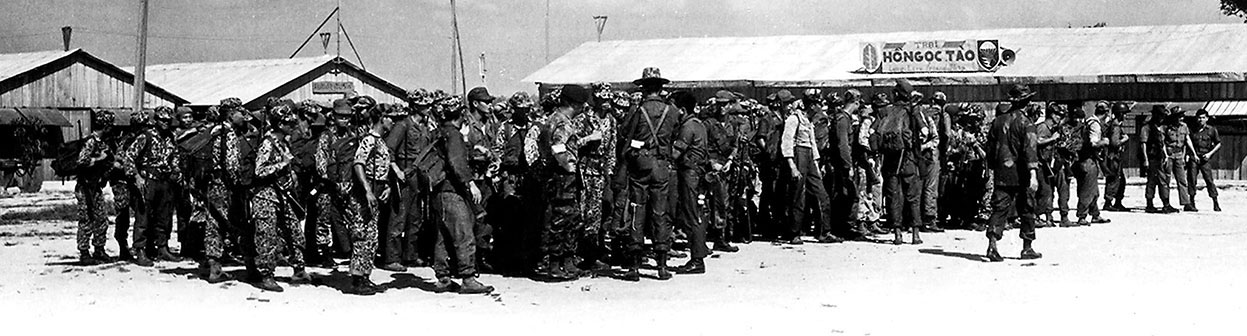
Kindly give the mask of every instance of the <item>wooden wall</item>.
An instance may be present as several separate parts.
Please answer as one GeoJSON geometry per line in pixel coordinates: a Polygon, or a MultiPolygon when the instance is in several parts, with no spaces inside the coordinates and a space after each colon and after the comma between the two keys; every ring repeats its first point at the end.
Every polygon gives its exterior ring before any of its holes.
{"type": "MultiPolygon", "coordinates": [[[[21,107],[90,107],[129,108],[133,107],[133,88],[132,84],[97,70],[82,63],[76,61],[67,67],[0,94],[0,106],[21,107]]],[[[148,93],[144,105],[148,107],[163,106],[172,106],[175,104],[148,93]]]]}

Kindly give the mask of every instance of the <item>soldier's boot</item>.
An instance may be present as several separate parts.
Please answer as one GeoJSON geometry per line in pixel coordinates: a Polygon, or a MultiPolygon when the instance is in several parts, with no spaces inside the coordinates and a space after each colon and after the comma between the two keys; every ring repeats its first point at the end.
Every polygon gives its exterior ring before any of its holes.
{"type": "Polygon", "coordinates": [[[260,278],[256,285],[259,289],[266,291],[279,292],[283,292],[284,288],[277,284],[272,275],[273,274],[263,274],[260,278]]]}
{"type": "Polygon", "coordinates": [[[459,292],[461,294],[487,294],[492,292],[495,288],[492,286],[488,286],[483,284],[479,282],[475,276],[470,276],[462,279],[462,287],[459,292]]]}
{"type": "Polygon", "coordinates": [[[634,282],[640,281],[640,274],[639,269],[642,259],[643,258],[639,255],[629,257],[628,266],[627,264],[628,269],[622,277],[621,276],[622,280],[634,282]]]}
{"type": "Polygon", "coordinates": [[[712,250],[717,251],[729,253],[734,253],[739,251],[738,247],[730,245],[726,239],[718,241],[713,244],[712,250]]]}
{"type": "Polygon", "coordinates": [[[157,252],[157,259],[164,261],[174,262],[178,262],[182,261],[182,258],[178,257],[169,251],[168,247],[159,247],[156,252],[157,252]]]}
{"type": "Polygon", "coordinates": [[[318,246],[317,249],[319,252],[320,257],[316,265],[323,268],[332,269],[336,267],[337,265],[333,257],[333,252],[330,246],[318,246]]]}
{"type": "Polygon", "coordinates": [[[911,229],[912,234],[912,238],[911,243],[915,245],[919,245],[923,243],[923,242],[920,237],[920,229],[916,227],[915,227],[911,229]]]}
{"type": "Polygon", "coordinates": [[[135,259],[131,253],[128,242],[123,240],[118,240],[119,250],[119,255],[118,259],[124,261],[129,261],[135,259]]]}
{"type": "Polygon", "coordinates": [[[377,268],[384,270],[394,272],[406,272],[407,268],[400,263],[396,262],[391,262],[393,263],[388,263],[380,266],[377,268]]]}
{"type": "Polygon", "coordinates": [[[576,258],[570,257],[564,257],[562,261],[563,265],[562,268],[565,272],[573,277],[573,280],[584,276],[588,276],[590,273],[578,267],[575,262],[576,258]]]}
{"type": "Polygon", "coordinates": [[[1127,212],[1131,210],[1122,204],[1122,199],[1117,199],[1115,203],[1115,207],[1118,211],[1127,212]]]}
{"type": "Polygon", "coordinates": [[[986,253],[986,257],[989,262],[1000,262],[1005,259],[999,254],[997,247],[997,239],[989,237],[989,243],[988,248],[986,253]]]}
{"type": "Polygon", "coordinates": [[[677,274],[704,274],[706,271],[706,267],[703,258],[692,258],[685,264],[674,269],[677,274]]]}
{"type": "Polygon", "coordinates": [[[1184,206],[1184,207],[1183,211],[1190,212],[1198,212],[1198,210],[1196,207],[1194,200],[1192,198],[1191,202],[1184,206]]]}
{"type": "Polygon", "coordinates": [[[898,228],[894,228],[893,230],[894,238],[892,243],[895,245],[902,245],[904,242],[902,233],[902,229],[898,228]]]}
{"type": "Polygon", "coordinates": [[[80,250],[79,253],[80,254],[79,259],[79,263],[84,266],[89,265],[93,265],[97,263],[91,256],[88,250],[80,250]]]}
{"type": "Polygon", "coordinates": [[[305,267],[301,266],[293,267],[293,273],[291,279],[291,283],[304,284],[311,283],[312,279],[309,273],[307,273],[305,267]]]}
{"type": "Polygon", "coordinates": [[[878,226],[875,221],[865,221],[865,228],[868,234],[884,234],[888,233],[888,231],[878,226]]]}
{"type": "Polygon", "coordinates": [[[133,259],[133,263],[138,266],[145,267],[152,267],[154,264],[151,259],[148,258],[146,251],[140,249],[135,251],[135,255],[133,259]]]}
{"type": "Polygon", "coordinates": [[[111,259],[105,251],[103,247],[97,247],[94,249],[94,253],[92,253],[91,258],[100,263],[107,263],[112,261],[111,259]]]}
{"type": "Polygon", "coordinates": [[[1222,210],[1219,203],[1218,198],[1214,197],[1212,198],[1213,206],[1214,208],[1212,209],[1216,212],[1218,212],[1222,211],[1222,210]]]}
{"type": "Polygon", "coordinates": [[[206,262],[207,266],[208,274],[206,279],[208,283],[213,284],[231,280],[231,276],[223,271],[220,261],[216,258],[208,258],[206,262]]]}
{"type": "Polygon", "coordinates": [[[1042,257],[1040,253],[1035,251],[1032,247],[1032,240],[1027,239],[1023,241],[1023,248],[1020,255],[1020,259],[1027,260],[1034,259],[1038,259],[1042,257]]]}
{"type": "Polygon", "coordinates": [[[382,290],[366,276],[358,275],[352,275],[352,285],[350,293],[351,294],[367,296],[376,294],[381,292],[382,290]]]}
{"type": "Polygon", "coordinates": [[[436,293],[454,292],[459,290],[458,285],[452,281],[450,277],[446,276],[440,276],[434,284],[433,291],[436,293]]]}
{"type": "Polygon", "coordinates": [[[668,258],[665,254],[658,257],[656,261],[657,263],[657,280],[668,280],[672,278],[672,274],[668,268],[668,258]]]}

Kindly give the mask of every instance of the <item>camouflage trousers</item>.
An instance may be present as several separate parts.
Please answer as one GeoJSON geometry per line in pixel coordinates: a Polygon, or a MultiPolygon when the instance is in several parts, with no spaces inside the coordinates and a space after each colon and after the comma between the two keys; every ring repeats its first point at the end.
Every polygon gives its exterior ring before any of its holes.
{"type": "Polygon", "coordinates": [[[857,171],[855,175],[854,180],[858,194],[858,200],[854,205],[854,219],[867,222],[875,222],[881,219],[883,210],[881,205],[883,197],[882,182],[878,177],[881,176],[877,165],[862,164],[855,168],[857,171]]]}
{"type": "Polygon", "coordinates": [[[77,246],[79,251],[88,251],[89,247],[94,247],[98,250],[103,250],[107,239],[108,220],[104,208],[104,203],[102,190],[103,184],[80,183],[75,186],[75,195],[77,202],[77,213],[79,220],[77,235],[77,246]]]}
{"type": "Polygon", "coordinates": [[[554,174],[547,179],[546,192],[548,202],[545,213],[546,225],[542,237],[543,252],[548,256],[555,257],[569,257],[576,252],[578,242],[583,231],[579,214],[580,202],[577,198],[578,190],[578,178],[572,174],[554,174]]]}
{"type": "Polygon", "coordinates": [[[326,247],[332,244],[333,238],[333,221],[339,218],[341,218],[339,208],[335,203],[333,199],[334,196],[327,192],[320,192],[315,195],[315,205],[318,212],[315,221],[315,244],[319,247],[326,247]]]}
{"type": "Polygon", "coordinates": [[[221,219],[228,218],[230,212],[231,196],[229,188],[219,181],[213,181],[208,184],[206,195],[207,200],[198,200],[197,197],[192,197],[193,212],[191,218],[191,222],[202,226],[204,237],[204,251],[205,257],[213,259],[223,257],[225,244],[224,230],[230,223],[222,223],[221,219]],[[213,216],[209,207],[217,212],[222,218],[217,218],[213,216]]]}
{"type": "Polygon", "coordinates": [[[272,274],[279,258],[279,254],[284,248],[288,254],[288,261],[292,267],[300,267],[304,265],[303,255],[305,242],[302,219],[295,214],[289,201],[280,195],[278,190],[272,186],[256,188],[250,199],[251,217],[255,230],[255,265],[262,274],[272,274]]]}
{"type": "MultiPolygon", "coordinates": [[[[341,217],[346,223],[350,232],[351,255],[349,269],[351,275],[360,275],[365,276],[370,274],[374,267],[374,259],[378,246],[378,228],[379,208],[370,206],[366,202],[362,190],[351,190],[363,188],[352,188],[352,183],[340,183],[339,186],[345,195],[353,195],[344,199],[345,206],[341,210],[341,217]]],[[[373,182],[373,190],[378,193],[383,184],[373,182]]]]}
{"type": "Polygon", "coordinates": [[[596,234],[603,229],[603,219],[604,221],[603,209],[605,193],[608,186],[608,176],[602,175],[596,175],[584,174],[581,176],[583,184],[581,202],[581,217],[585,232],[589,234],[596,234]]]}

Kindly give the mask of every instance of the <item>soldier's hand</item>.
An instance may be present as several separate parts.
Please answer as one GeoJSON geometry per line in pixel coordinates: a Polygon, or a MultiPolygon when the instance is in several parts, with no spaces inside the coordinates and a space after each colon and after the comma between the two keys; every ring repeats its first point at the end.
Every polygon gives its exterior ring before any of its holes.
{"type": "Polygon", "coordinates": [[[1031,193],[1037,192],[1039,184],[1038,182],[1038,178],[1035,173],[1037,172],[1033,170],[1030,178],[1028,188],[1031,193]]]}
{"type": "Polygon", "coordinates": [[[365,196],[367,204],[370,210],[371,209],[377,209],[378,203],[378,199],[373,193],[369,192],[364,194],[367,196],[365,196]]]}
{"type": "Polygon", "coordinates": [[[793,180],[801,180],[803,176],[803,174],[795,167],[791,167],[791,175],[793,180]]]}
{"type": "Polygon", "coordinates": [[[479,189],[477,188],[475,184],[469,184],[469,189],[471,196],[473,204],[479,204],[481,201],[481,193],[479,189]]]}
{"type": "Polygon", "coordinates": [[[143,189],[144,191],[146,184],[146,179],[140,176],[135,178],[135,186],[141,193],[143,189]]]}
{"type": "Polygon", "coordinates": [[[391,199],[390,198],[392,189],[390,187],[386,186],[385,188],[384,186],[380,193],[379,199],[383,201],[391,199]]]}

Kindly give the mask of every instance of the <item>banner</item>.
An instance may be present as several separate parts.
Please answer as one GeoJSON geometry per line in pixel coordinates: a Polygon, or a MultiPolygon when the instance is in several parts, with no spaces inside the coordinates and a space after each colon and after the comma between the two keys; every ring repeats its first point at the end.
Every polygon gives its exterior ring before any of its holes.
{"type": "Polygon", "coordinates": [[[997,40],[961,40],[957,41],[874,42],[862,44],[862,58],[863,70],[868,73],[920,73],[943,72],[993,72],[1012,61],[1014,52],[1000,47],[997,40]]]}

